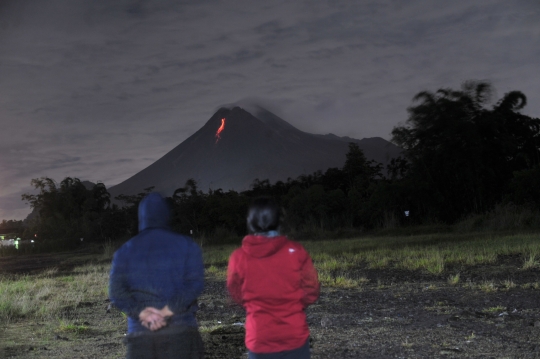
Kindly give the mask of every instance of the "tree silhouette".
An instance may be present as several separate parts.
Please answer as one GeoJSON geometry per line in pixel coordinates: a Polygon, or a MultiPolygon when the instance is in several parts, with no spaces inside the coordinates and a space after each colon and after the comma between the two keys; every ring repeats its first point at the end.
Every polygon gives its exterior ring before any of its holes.
{"type": "Polygon", "coordinates": [[[412,106],[408,108],[409,117],[405,124],[395,127],[392,132],[392,141],[404,149],[404,154],[410,165],[407,176],[410,182],[425,189],[422,196],[415,199],[425,204],[425,210],[436,214],[439,219],[450,222],[455,220],[472,211],[480,212],[490,209],[500,200],[508,188],[513,172],[538,164],[539,142],[539,121],[516,112],[526,105],[526,96],[520,92],[515,91],[508,93],[494,106],[489,110],[488,106],[494,91],[489,83],[480,81],[468,81],[463,84],[460,90],[441,89],[434,93],[425,91],[415,95],[412,106]]]}
{"type": "Polygon", "coordinates": [[[77,178],[67,177],[58,184],[52,179],[44,177],[31,180],[31,184],[40,191],[36,194],[23,194],[22,199],[31,205],[34,211],[38,214],[26,231],[27,235],[39,234],[39,238],[65,239],[70,238],[74,240],[80,238],[95,239],[99,237],[104,238],[110,229],[104,226],[104,216],[110,205],[110,196],[103,184],[99,183],[89,189],[77,178]]]}

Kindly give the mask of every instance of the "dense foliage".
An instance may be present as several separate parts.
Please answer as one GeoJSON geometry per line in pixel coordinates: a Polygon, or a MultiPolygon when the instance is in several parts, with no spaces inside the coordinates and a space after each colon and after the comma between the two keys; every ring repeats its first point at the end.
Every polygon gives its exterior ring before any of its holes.
{"type": "MultiPolygon", "coordinates": [[[[437,219],[452,222],[471,212],[483,212],[493,208],[510,190],[516,191],[517,182],[523,184],[527,175],[540,164],[540,120],[528,117],[519,112],[526,104],[526,96],[517,90],[507,93],[493,107],[487,108],[494,89],[487,83],[470,81],[463,84],[461,90],[441,89],[435,93],[421,92],[414,97],[414,105],[408,109],[409,117],[405,125],[398,126],[392,131],[393,141],[404,149],[404,156],[408,163],[408,169],[403,179],[406,193],[415,194],[407,199],[417,214],[422,217],[430,215],[437,219]]],[[[522,192],[533,188],[521,188],[522,192]]]]}
{"type": "Polygon", "coordinates": [[[40,239],[45,238],[104,238],[111,234],[106,230],[112,230],[104,227],[105,214],[109,215],[110,196],[104,185],[100,183],[95,185],[91,189],[87,189],[79,179],[67,177],[58,184],[52,179],[44,177],[35,179],[30,182],[40,192],[36,194],[23,194],[22,199],[28,202],[34,210],[34,219],[30,220],[25,232],[25,237],[34,236],[40,239]]]}
{"type": "MultiPolygon", "coordinates": [[[[212,190],[206,193],[200,190],[192,178],[168,197],[174,212],[172,226],[177,231],[199,237],[207,236],[221,242],[245,233],[245,215],[250,199],[263,195],[273,197],[282,205],[285,215],[284,230],[298,234],[320,231],[329,231],[439,222],[452,223],[473,214],[485,213],[506,202],[540,209],[540,120],[519,113],[526,104],[526,96],[518,90],[508,93],[490,107],[493,90],[489,83],[469,81],[463,84],[460,90],[441,89],[436,92],[421,92],[415,96],[406,122],[394,128],[392,140],[403,149],[402,157],[392,159],[386,170],[380,164],[367,160],[362,151],[356,144],[350,143],[344,166],[272,183],[267,180],[255,179],[250,189],[243,192],[212,190]]],[[[32,207],[36,215],[27,228],[26,235],[38,233],[41,237],[106,239],[127,238],[137,232],[137,207],[140,200],[154,188],[148,188],[136,195],[116,197],[122,206],[112,205],[103,183],[88,188],[77,179],[67,178],[58,184],[48,177],[31,180],[39,194],[26,194],[22,196],[32,207]]]]}

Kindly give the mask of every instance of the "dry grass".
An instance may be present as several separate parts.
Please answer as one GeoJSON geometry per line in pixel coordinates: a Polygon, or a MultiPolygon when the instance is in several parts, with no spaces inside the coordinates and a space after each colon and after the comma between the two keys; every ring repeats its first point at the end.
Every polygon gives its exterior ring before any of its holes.
{"type": "MultiPolygon", "coordinates": [[[[449,266],[458,265],[464,266],[495,263],[499,255],[518,254],[524,258],[522,270],[540,268],[540,242],[536,234],[505,235],[477,234],[447,234],[403,237],[371,237],[352,239],[302,242],[312,257],[319,274],[321,283],[325,286],[343,288],[361,288],[369,282],[361,273],[361,268],[403,269],[443,275],[449,266]]],[[[115,246],[111,243],[106,243],[96,261],[76,267],[69,272],[59,272],[56,268],[49,269],[37,275],[13,275],[0,277],[0,320],[7,321],[23,317],[41,319],[60,318],[67,308],[76,308],[83,302],[102,300],[107,297],[108,274],[110,269],[108,261],[104,264],[104,259],[109,260],[112,256],[115,246]]],[[[225,280],[228,257],[237,246],[236,245],[206,247],[204,251],[206,275],[225,280]]],[[[517,285],[512,281],[507,279],[498,285],[491,280],[480,283],[464,283],[465,287],[489,292],[514,289],[517,285]]],[[[457,285],[461,280],[459,273],[455,274],[447,273],[448,284],[457,285]]],[[[530,284],[527,288],[540,289],[540,282],[530,284]]]]}
{"type": "Polygon", "coordinates": [[[324,271],[319,271],[319,280],[321,285],[330,287],[341,288],[361,288],[364,284],[370,283],[368,279],[364,277],[356,277],[346,273],[341,273],[337,275],[333,275],[328,273],[324,271]]]}
{"type": "Polygon", "coordinates": [[[454,275],[449,275],[448,280],[448,284],[453,285],[457,285],[460,281],[460,273],[458,273],[454,275]]]}
{"type": "Polygon", "coordinates": [[[498,289],[496,285],[493,281],[483,281],[478,285],[478,289],[487,293],[496,292],[498,289]]]}
{"type": "Polygon", "coordinates": [[[78,322],[64,320],[60,320],[60,323],[58,327],[58,331],[66,333],[71,332],[69,333],[81,334],[85,333],[89,331],[89,327],[87,325],[76,323],[78,322]]]}
{"type": "Polygon", "coordinates": [[[506,309],[506,307],[500,305],[498,306],[486,308],[483,311],[483,312],[493,314],[498,314],[504,312],[506,309]]]}
{"type": "Polygon", "coordinates": [[[77,308],[81,302],[85,302],[93,300],[102,300],[107,297],[107,292],[109,265],[89,265],[74,268],[70,273],[58,273],[57,269],[50,269],[37,276],[23,275],[17,275],[9,277],[0,277],[0,320],[7,321],[18,318],[29,317],[40,319],[47,319],[60,317],[66,308],[77,308]]]}
{"type": "Polygon", "coordinates": [[[540,255],[539,257],[537,253],[528,253],[530,254],[526,255],[523,263],[522,270],[527,270],[536,268],[540,268],[540,255]]]}
{"type": "MultiPolygon", "coordinates": [[[[368,237],[355,239],[302,242],[310,253],[319,272],[324,277],[330,276],[337,271],[348,272],[355,269],[359,269],[364,266],[371,269],[388,269],[393,268],[417,271],[423,271],[434,274],[442,274],[450,266],[464,266],[487,265],[495,263],[499,255],[526,255],[522,269],[526,270],[540,267],[540,246],[539,235],[533,234],[507,235],[497,235],[485,233],[469,234],[446,234],[404,237],[368,237]]],[[[461,277],[457,274],[448,279],[450,285],[458,284],[461,277]]],[[[504,287],[511,288],[512,284],[508,283],[504,287]]]]}
{"type": "MultiPolygon", "coordinates": [[[[310,254],[317,269],[323,285],[345,288],[364,285],[356,273],[363,268],[376,269],[399,269],[425,272],[437,275],[444,274],[449,267],[462,266],[488,265],[496,262],[499,255],[525,255],[522,269],[526,270],[540,267],[540,246],[539,235],[533,234],[501,235],[488,233],[444,233],[402,237],[369,237],[335,240],[302,241],[310,254]]],[[[207,275],[225,279],[228,259],[232,251],[238,246],[228,245],[226,246],[206,247],[204,253],[207,275]]],[[[460,281],[460,273],[452,275],[448,273],[448,284],[457,285],[460,281]]],[[[483,290],[494,290],[485,284],[475,284],[483,290]]],[[[507,289],[514,288],[510,282],[502,285],[507,289]]]]}

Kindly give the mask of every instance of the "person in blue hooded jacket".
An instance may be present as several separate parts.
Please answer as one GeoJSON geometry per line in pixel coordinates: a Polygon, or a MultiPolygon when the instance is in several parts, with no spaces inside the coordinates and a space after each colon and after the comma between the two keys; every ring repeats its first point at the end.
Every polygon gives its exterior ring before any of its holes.
{"type": "Polygon", "coordinates": [[[139,204],[139,233],[115,252],[110,273],[109,296],[112,303],[128,316],[128,334],[126,338],[127,358],[203,358],[203,347],[195,315],[197,308],[197,299],[204,287],[204,270],[201,249],[191,238],[169,230],[170,210],[166,202],[158,193],[150,193],[139,204]]]}

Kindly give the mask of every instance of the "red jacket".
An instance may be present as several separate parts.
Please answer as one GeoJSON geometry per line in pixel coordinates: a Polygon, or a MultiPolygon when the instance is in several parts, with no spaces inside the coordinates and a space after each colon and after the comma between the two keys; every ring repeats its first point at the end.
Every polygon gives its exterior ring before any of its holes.
{"type": "Polygon", "coordinates": [[[248,349],[256,353],[271,353],[300,348],[310,336],[305,313],[306,307],[317,300],[320,287],[315,269],[309,255],[301,244],[289,240],[284,236],[271,237],[248,235],[243,240],[242,247],[234,251],[229,261],[227,280],[227,286],[232,298],[246,309],[246,333],[245,344],[248,349]]]}

